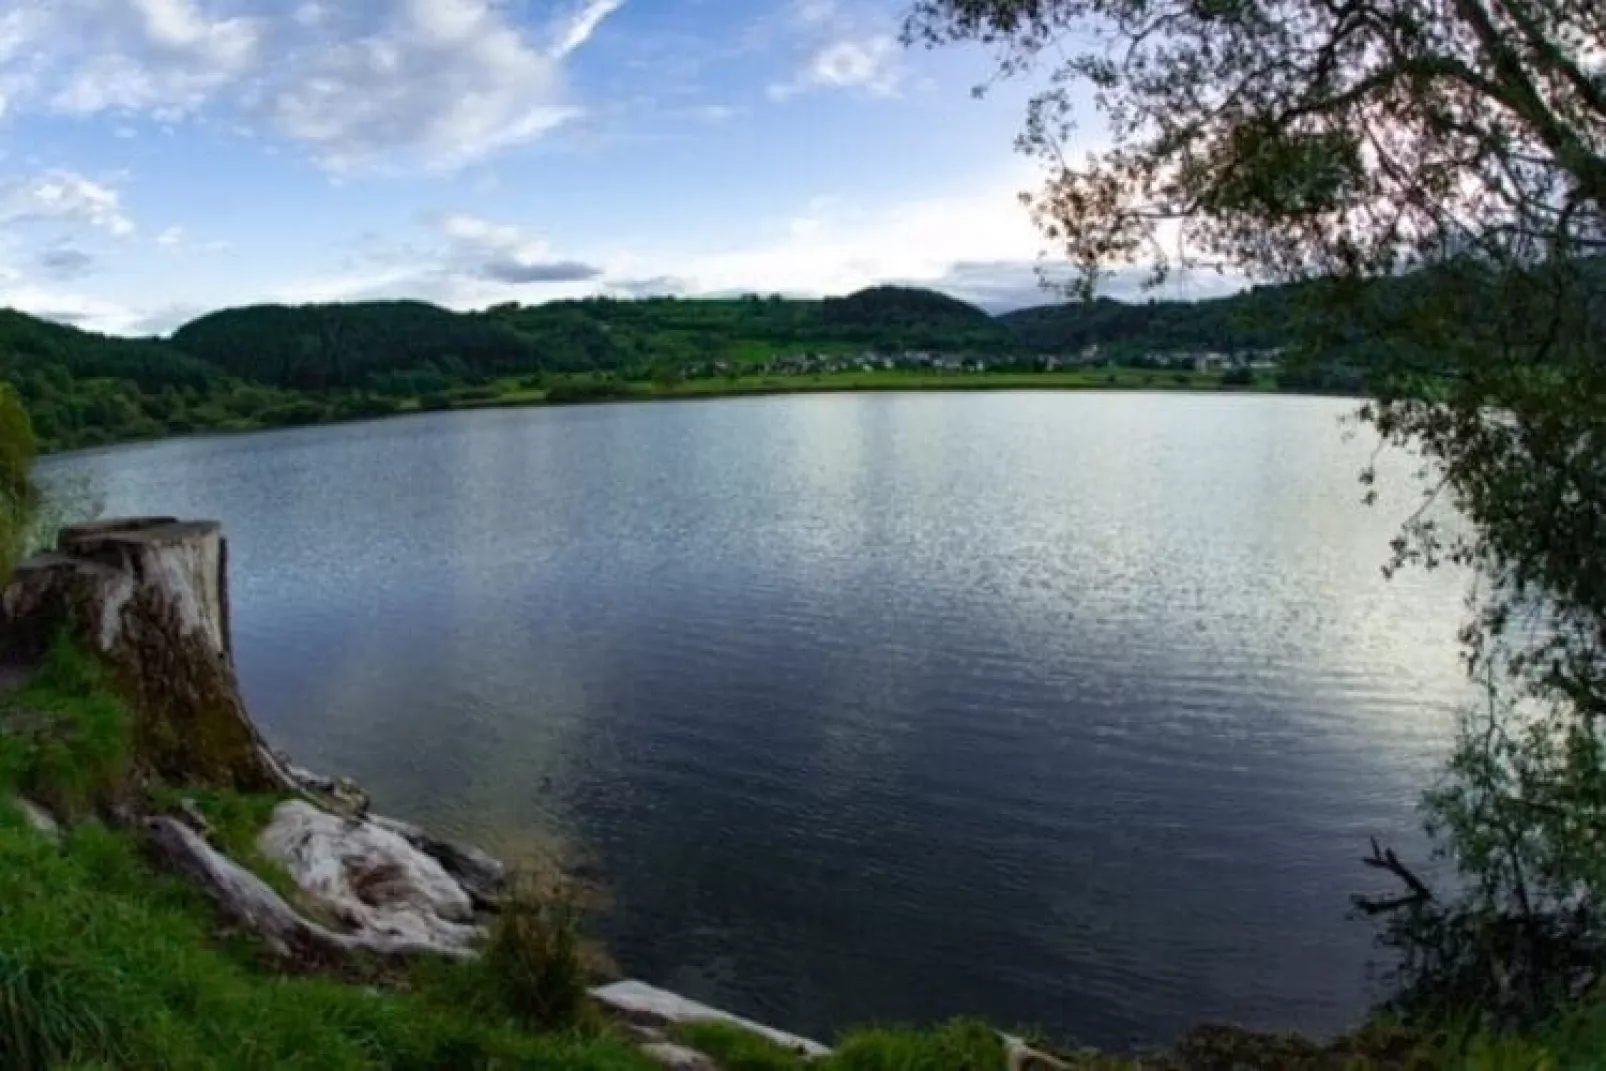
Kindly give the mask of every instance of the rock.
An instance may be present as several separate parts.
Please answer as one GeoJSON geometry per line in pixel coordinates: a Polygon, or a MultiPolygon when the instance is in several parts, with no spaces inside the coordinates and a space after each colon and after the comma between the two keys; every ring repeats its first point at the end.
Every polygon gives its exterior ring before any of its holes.
{"type": "Polygon", "coordinates": [[[397,834],[418,850],[434,858],[472,898],[477,907],[493,911],[499,906],[507,885],[507,872],[504,864],[476,848],[439,839],[417,827],[395,819],[374,815],[369,820],[374,824],[397,834]]]}
{"type": "Polygon", "coordinates": [[[670,1071],[720,1071],[718,1065],[706,1055],[693,1049],[667,1042],[660,1042],[640,1046],[640,1052],[670,1071]]]}
{"type": "Polygon", "coordinates": [[[1070,1066],[1065,1062],[1033,1048],[1022,1039],[1002,1032],[1000,1036],[1005,1045],[1007,1071],[1070,1071],[1070,1066]]]}
{"type": "Polygon", "coordinates": [[[679,1023],[715,1021],[737,1026],[766,1039],[779,1046],[810,1058],[824,1057],[831,1051],[820,1043],[748,1020],[639,981],[627,980],[599,987],[590,993],[608,1011],[621,1019],[657,1026],[679,1023]]]}
{"type": "Polygon", "coordinates": [[[345,818],[323,812],[305,802],[294,799],[280,804],[258,842],[263,855],[284,865],[300,888],[363,932],[427,944],[466,949],[483,933],[475,924],[471,896],[429,855],[417,849],[398,833],[368,821],[345,818]]]}
{"type": "Polygon", "coordinates": [[[327,777],[288,762],[281,758],[287,771],[296,782],[305,790],[316,793],[332,794],[337,786],[334,779],[327,777]]]}
{"type": "Polygon", "coordinates": [[[59,840],[61,833],[60,826],[56,819],[44,808],[24,798],[16,797],[14,803],[34,829],[55,840],[59,840]]]}

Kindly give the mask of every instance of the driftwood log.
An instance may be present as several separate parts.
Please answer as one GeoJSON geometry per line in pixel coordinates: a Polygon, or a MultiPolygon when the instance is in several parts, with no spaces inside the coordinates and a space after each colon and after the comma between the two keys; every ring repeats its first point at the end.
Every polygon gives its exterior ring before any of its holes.
{"type": "Polygon", "coordinates": [[[168,866],[205,889],[230,921],[257,934],[274,954],[287,961],[304,966],[342,967],[356,955],[366,954],[388,960],[403,960],[422,955],[471,956],[471,950],[433,942],[427,943],[365,933],[351,934],[336,933],[301,916],[261,879],[211,847],[201,836],[173,818],[161,816],[146,821],[147,838],[154,852],[168,866]]]}
{"type": "Polygon", "coordinates": [[[150,516],[69,527],[60,534],[56,552],[36,555],[22,564],[0,600],[0,652],[9,660],[26,661],[38,658],[63,633],[103,658],[132,717],[136,763],[146,772],[174,783],[198,783],[244,791],[298,790],[296,782],[267,747],[247,714],[234,674],[226,576],[227,546],[217,523],[150,516]]]}

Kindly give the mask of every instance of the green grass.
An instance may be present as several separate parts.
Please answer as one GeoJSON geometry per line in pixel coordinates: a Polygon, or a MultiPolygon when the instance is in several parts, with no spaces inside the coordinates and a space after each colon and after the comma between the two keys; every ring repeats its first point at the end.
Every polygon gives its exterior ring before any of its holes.
{"type": "MultiPolygon", "coordinates": [[[[93,816],[94,804],[110,794],[128,798],[129,728],[125,711],[106,691],[98,662],[59,643],[27,685],[8,697],[0,716],[0,1067],[15,1071],[64,1067],[207,1069],[509,1068],[596,1071],[646,1071],[653,1066],[627,1044],[594,1031],[531,1033],[505,1012],[507,982],[488,961],[422,964],[400,992],[347,984],[334,979],[286,976],[263,968],[251,941],[220,931],[213,906],[197,889],[156,870],[140,851],[136,833],[105,828],[93,816]],[[74,821],[59,844],[33,829],[5,797],[20,790],[74,821]]],[[[277,799],[188,788],[153,790],[157,805],[190,798],[212,824],[219,844],[236,858],[270,871],[255,851],[255,839],[277,799]]]]}
{"type": "Polygon", "coordinates": [[[822,1060],[810,1061],[740,1027],[718,1022],[687,1023],[677,1026],[672,1032],[677,1041],[713,1056],[724,1071],[803,1071],[806,1067],[820,1071],[1003,1071],[1006,1057],[1001,1039],[988,1025],[972,1020],[957,1020],[931,1030],[871,1029],[853,1031],[842,1038],[833,1052],[822,1060]]]}
{"type": "Polygon", "coordinates": [[[102,668],[93,658],[64,643],[55,644],[27,684],[0,702],[0,791],[21,793],[68,819],[85,814],[124,785],[131,754],[131,728],[125,711],[105,688],[102,668]]]}
{"type": "Polygon", "coordinates": [[[24,824],[10,807],[0,809],[0,1066],[19,1069],[94,1062],[121,1068],[365,1068],[494,1067],[641,1071],[650,1066],[620,1042],[560,1035],[537,1037],[457,1005],[456,978],[443,967],[434,984],[407,994],[374,991],[329,980],[277,976],[254,969],[246,959],[214,944],[210,906],[193,890],[150,869],[129,838],[89,823],[74,829],[59,848],[24,824]]]}
{"type": "Polygon", "coordinates": [[[287,796],[267,794],[240,794],[198,786],[174,787],[159,784],[149,791],[150,805],[156,810],[182,816],[183,801],[189,800],[211,827],[216,846],[232,859],[248,869],[314,921],[330,924],[333,919],[304,896],[284,865],[263,855],[258,846],[258,837],[270,822],[275,808],[287,796]]]}

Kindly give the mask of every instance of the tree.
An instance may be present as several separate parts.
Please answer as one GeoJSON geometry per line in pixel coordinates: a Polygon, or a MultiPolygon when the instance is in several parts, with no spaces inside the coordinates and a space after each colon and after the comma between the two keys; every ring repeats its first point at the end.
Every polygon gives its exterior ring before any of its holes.
{"type": "Polygon", "coordinates": [[[1466,714],[1445,782],[1425,798],[1431,827],[1464,876],[1465,893],[1442,899],[1381,847],[1370,861],[1406,881],[1405,895],[1362,904],[1391,919],[1386,936],[1402,949],[1401,999],[1413,1009],[1474,1008],[1517,1017],[1537,1016],[1600,981],[1606,954],[1606,796],[1602,726],[1606,721],[1606,45],[1606,7],[1597,0],[917,0],[904,38],[933,46],[967,40],[996,48],[1005,78],[1054,64],[1029,107],[1018,146],[1047,165],[1045,185],[1025,200],[1047,239],[1075,266],[1074,287],[1087,298],[1105,272],[1146,261],[1157,279],[1182,266],[1238,271],[1253,281],[1315,280],[1289,314],[1307,322],[1306,350],[1346,345],[1377,362],[1363,415],[1387,440],[1423,457],[1424,506],[1403,525],[1389,568],[1454,560],[1476,568],[1481,581],[1464,637],[1467,668],[1488,686],[1489,703],[1466,714]],[[1073,124],[1090,108],[1107,122],[1108,143],[1073,159],[1073,124]],[[1445,527],[1434,502],[1453,503],[1471,526],[1445,527]]]}
{"type": "Polygon", "coordinates": [[[31,423],[20,397],[10,387],[0,387],[0,583],[7,581],[25,551],[40,498],[31,475],[37,452],[37,445],[31,423]]]}

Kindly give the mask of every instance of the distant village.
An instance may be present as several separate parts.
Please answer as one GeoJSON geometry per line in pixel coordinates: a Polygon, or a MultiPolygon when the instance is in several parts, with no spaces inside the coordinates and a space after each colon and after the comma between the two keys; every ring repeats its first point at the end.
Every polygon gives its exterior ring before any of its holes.
{"type": "Polygon", "coordinates": [[[803,353],[783,356],[760,364],[716,360],[688,365],[683,373],[692,379],[747,374],[795,376],[902,370],[932,373],[984,373],[990,371],[1056,371],[1118,366],[1155,368],[1175,371],[1222,372],[1238,369],[1269,371],[1279,368],[1281,350],[1257,350],[1230,353],[1175,351],[1141,357],[1117,356],[1092,345],[1073,355],[1051,354],[992,356],[906,351],[891,354],[868,351],[851,354],[803,353]]]}

